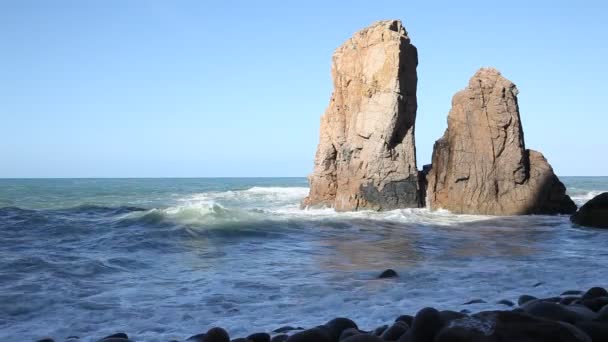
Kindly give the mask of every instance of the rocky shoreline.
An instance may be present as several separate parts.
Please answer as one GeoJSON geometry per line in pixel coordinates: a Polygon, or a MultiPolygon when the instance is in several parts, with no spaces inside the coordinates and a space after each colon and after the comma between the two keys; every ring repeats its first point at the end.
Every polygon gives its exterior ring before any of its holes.
{"type": "MultiPolygon", "coordinates": [[[[566,342],[593,342],[608,341],[608,291],[602,287],[593,287],[585,291],[569,290],[550,298],[538,298],[524,294],[518,298],[517,303],[504,299],[496,302],[497,306],[508,307],[502,310],[484,311],[473,313],[466,309],[461,311],[443,310],[427,307],[415,313],[406,314],[396,317],[395,321],[369,330],[363,330],[354,321],[342,317],[333,319],[322,325],[305,329],[300,327],[284,326],[269,332],[254,333],[246,337],[232,337],[222,328],[216,327],[190,337],[182,341],[197,342],[364,342],[396,341],[401,342],[541,342],[547,341],[566,342]]],[[[127,342],[141,341],[122,332],[95,340],[99,342],[127,342]]],[[[90,338],[82,339],[76,336],[69,336],[64,342],[94,341],[90,338]]],[[[463,304],[483,303],[483,299],[473,299],[463,304]]],[[[59,342],[51,338],[44,338],[36,342],[59,342]]],[[[179,342],[179,340],[171,340],[168,342],[179,342]]]]}

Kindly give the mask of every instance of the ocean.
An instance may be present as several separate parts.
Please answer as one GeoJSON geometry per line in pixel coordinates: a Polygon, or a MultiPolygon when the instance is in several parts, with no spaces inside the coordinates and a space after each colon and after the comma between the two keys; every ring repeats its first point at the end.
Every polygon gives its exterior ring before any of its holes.
{"type": "MultiPolygon", "coordinates": [[[[300,210],[299,203],[308,193],[306,178],[204,178],[196,179],[0,179],[0,340],[32,340],[49,335],[59,340],[72,335],[80,336],[82,341],[92,341],[122,330],[138,341],[184,340],[213,326],[225,327],[234,338],[258,331],[269,331],[285,325],[312,327],[338,316],[350,317],[366,330],[388,323],[401,314],[412,314],[424,307],[470,311],[500,308],[499,299],[517,300],[518,295],[553,296],[569,289],[584,289],[596,285],[608,286],[608,230],[574,227],[567,216],[538,216],[496,217],[452,214],[446,211],[431,212],[426,209],[408,209],[380,212],[337,213],[330,209],[300,210]],[[399,279],[375,279],[387,267],[398,271],[399,279]],[[474,299],[482,299],[485,303],[463,304],[474,299]]],[[[608,177],[561,177],[578,206],[608,188],[608,177]]]]}

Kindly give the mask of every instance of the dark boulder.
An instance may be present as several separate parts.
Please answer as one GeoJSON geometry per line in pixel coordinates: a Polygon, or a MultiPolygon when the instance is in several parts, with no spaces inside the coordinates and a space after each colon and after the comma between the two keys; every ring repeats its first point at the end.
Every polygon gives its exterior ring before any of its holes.
{"type": "Polygon", "coordinates": [[[469,327],[463,327],[455,326],[453,327],[448,327],[441,330],[435,338],[435,342],[473,342],[482,341],[485,335],[476,330],[469,327]]]}
{"type": "Polygon", "coordinates": [[[576,320],[579,321],[588,321],[593,320],[597,317],[597,313],[593,311],[587,307],[581,304],[571,304],[573,305],[563,306],[567,309],[577,314],[580,317],[576,320]]]}
{"type": "Polygon", "coordinates": [[[376,336],[378,336],[383,335],[381,334],[389,328],[389,326],[388,325],[384,325],[379,327],[378,327],[373,330],[372,334],[376,336]]]}
{"type": "Polygon", "coordinates": [[[608,306],[604,306],[598,313],[597,311],[597,317],[596,315],[595,321],[608,323],[608,306]]]}
{"type": "Polygon", "coordinates": [[[561,296],[570,296],[581,295],[585,292],[584,291],[576,290],[567,290],[562,293],[561,296]]]}
{"type": "Polygon", "coordinates": [[[561,301],[561,297],[550,297],[546,298],[540,299],[545,302],[555,303],[559,303],[561,301]]]}
{"type": "Polygon", "coordinates": [[[511,311],[486,311],[452,322],[449,327],[444,328],[437,336],[435,342],[532,342],[589,342],[585,335],[572,326],[549,320],[511,311]]]}
{"type": "Polygon", "coordinates": [[[578,314],[572,311],[567,309],[567,307],[562,305],[548,302],[540,301],[529,302],[521,308],[530,315],[547,319],[561,321],[569,323],[574,323],[581,318],[578,314]]]}
{"type": "Polygon", "coordinates": [[[604,342],[608,341],[608,324],[604,323],[594,322],[578,322],[575,326],[584,332],[590,337],[593,342],[604,342]]]}
{"type": "Polygon", "coordinates": [[[537,299],[536,297],[528,295],[523,295],[518,298],[518,305],[520,305],[520,306],[530,301],[537,299]]]}
{"type": "Polygon", "coordinates": [[[579,297],[572,296],[562,297],[559,303],[564,305],[568,305],[573,304],[578,301],[580,302],[580,297],[579,297]]]}
{"type": "Polygon", "coordinates": [[[201,333],[189,337],[186,341],[201,342],[203,342],[204,338],[206,334],[205,333],[201,333]]]}
{"type": "Polygon", "coordinates": [[[443,326],[447,326],[450,322],[454,320],[463,318],[468,316],[467,314],[450,310],[444,310],[440,312],[441,325],[443,326]]]}
{"type": "Polygon", "coordinates": [[[404,334],[403,334],[399,340],[401,342],[419,342],[432,341],[440,330],[442,326],[440,312],[433,308],[424,308],[417,313],[413,320],[411,328],[404,334]]]}
{"type": "Polygon", "coordinates": [[[596,312],[600,311],[604,306],[608,305],[608,297],[596,297],[598,298],[586,299],[582,301],[582,305],[586,306],[587,307],[593,311],[596,312]]]}
{"type": "Polygon", "coordinates": [[[252,342],[270,342],[271,338],[271,337],[269,334],[265,333],[255,333],[250,335],[246,338],[246,339],[252,342]]]}
{"type": "Polygon", "coordinates": [[[283,326],[279,328],[278,328],[272,331],[275,333],[283,333],[294,330],[305,330],[301,327],[283,326]]]}
{"type": "Polygon", "coordinates": [[[380,337],[381,337],[382,340],[387,341],[395,341],[399,339],[404,333],[406,333],[409,328],[408,324],[404,322],[399,321],[395,323],[391,326],[391,327],[385,330],[380,337]]]}
{"type": "Polygon", "coordinates": [[[299,332],[291,336],[287,340],[287,342],[332,342],[338,339],[333,337],[331,332],[326,327],[322,326],[317,327],[299,332]]]}
{"type": "Polygon", "coordinates": [[[358,334],[360,335],[355,335],[347,338],[342,341],[344,342],[384,342],[380,337],[372,335],[366,334],[358,334]]]}
{"type": "Polygon", "coordinates": [[[511,307],[515,306],[515,302],[514,304],[513,302],[509,300],[504,299],[499,301],[498,300],[497,304],[504,305],[511,307]]]}
{"type": "Polygon", "coordinates": [[[608,228],[608,192],[605,192],[595,197],[586,203],[575,213],[570,218],[573,223],[583,226],[599,228],[608,228]]]}
{"type": "Polygon", "coordinates": [[[219,327],[215,327],[210,329],[209,329],[203,337],[202,342],[230,342],[230,338],[227,332],[223,329],[219,327]]]}
{"type": "Polygon", "coordinates": [[[277,335],[273,337],[272,336],[271,342],[286,342],[288,340],[289,336],[285,334],[279,334],[281,335],[277,335]]]}
{"type": "Polygon", "coordinates": [[[361,334],[362,332],[357,329],[353,328],[348,328],[344,330],[343,330],[339,338],[340,342],[341,341],[349,337],[361,334]]]}
{"type": "Polygon", "coordinates": [[[129,340],[129,338],[127,334],[122,332],[121,332],[110,335],[109,335],[99,340],[99,342],[114,342],[125,341],[129,340]]]}
{"type": "Polygon", "coordinates": [[[398,277],[398,276],[397,272],[392,269],[388,269],[384,271],[377,277],[380,279],[387,278],[391,278],[398,277]]]}
{"type": "Polygon", "coordinates": [[[338,341],[343,331],[350,328],[358,329],[357,324],[353,321],[347,318],[341,317],[330,320],[324,325],[329,331],[333,336],[333,341],[338,341]]]}
{"type": "Polygon", "coordinates": [[[402,315],[398,317],[397,317],[395,321],[395,322],[400,321],[406,323],[411,327],[414,319],[414,317],[410,315],[402,315]]]}
{"type": "Polygon", "coordinates": [[[605,289],[601,287],[593,287],[586,291],[582,296],[583,300],[599,298],[600,297],[607,297],[608,295],[608,291],[605,289]]]}

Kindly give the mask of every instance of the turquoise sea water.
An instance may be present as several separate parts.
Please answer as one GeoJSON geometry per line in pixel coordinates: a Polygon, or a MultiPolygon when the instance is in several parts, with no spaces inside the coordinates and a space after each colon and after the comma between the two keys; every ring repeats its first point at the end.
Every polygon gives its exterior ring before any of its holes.
{"type": "MultiPolygon", "coordinates": [[[[308,191],[306,178],[205,179],[0,179],[0,340],[31,339],[50,335],[60,340],[74,334],[88,341],[122,330],[142,341],[182,340],[215,325],[226,327],[233,336],[290,325],[313,326],[339,315],[353,318],[365,329],[389,322],[395,317],[430,305],[442,308],[475,310],[495,307],[499,299],[516,299],[519,294],[552,295],[567,289],[608,284],[605,267],[608,263],[608,231],[575,227],[563,216],[488,217],[409,209],[381,212],[337,213],[330,209],[300,210],[299,203],[308,191]],[[376,274],[390,266],[402,276],[394,280],[375,280],[376,274]],[[464,301],[482,298],[488,303],[463,306],[464,301]]],[[[579,205],[608,188],[608,177],[562,177],[570,195],[579,205]]]]}

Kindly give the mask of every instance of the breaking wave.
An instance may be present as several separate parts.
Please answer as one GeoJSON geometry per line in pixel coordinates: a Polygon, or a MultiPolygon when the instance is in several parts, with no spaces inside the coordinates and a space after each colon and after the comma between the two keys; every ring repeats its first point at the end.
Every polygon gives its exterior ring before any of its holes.
{"type": "Polygon", "coordinates": [[[602,191],[598,191],[574,190],[571,195],[570,195],[572,199],[579,207],[583,205],[588,201],[604,192],[602,191]]]}

